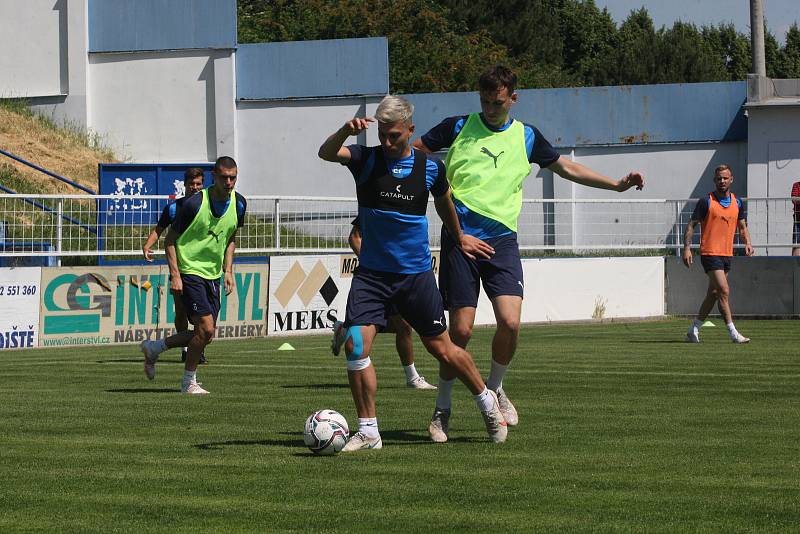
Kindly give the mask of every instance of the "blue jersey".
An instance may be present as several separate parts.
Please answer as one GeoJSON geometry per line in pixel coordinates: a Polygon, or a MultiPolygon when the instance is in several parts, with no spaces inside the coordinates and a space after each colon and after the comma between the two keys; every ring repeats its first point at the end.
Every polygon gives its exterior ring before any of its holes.
{"type": "MultiPolygon", "coordinates": [[[[484,240],[514,234],[513,231],[498,221],[484,216],[472,211],[459,201],[454,199],[455,205],[463,231],[468,234],[484,240]]],[[[543,168],[547,167],[559,159],[560,155],[538,129],[533,126],[524,123],[525,143],[529,162],[534,163],[543,168]]],[[[462,129],[468,117],[468,115],[449,117],[433,128],[420,138],[426,147],[433,151],[437,151],[451,146],[462,129]]],[[[481,119],[486,127],[493,131],[504,131],[512,124],[513,118],[500,128],[496,128],[488,124],[480,113],[481,119]]]]}
{"type": "Polygon", "coordinates": [[[362,234],[360,265],[372,270],[403,274],[415,274],[431,270],[431,258],[428,239],[428,224],[426,214],[429,192],[438,197],[446,194],[449,188],[443,164],[428,158],[426,154],[413,150],[409,157],[396,160],[385,158],[382,148],[349,145],[351,158],[347,165],[355,180],[359,202],[358,224],[362,234]]]}
{"type": "Polygon", "coordinates": [[[159,219],[158,218],[157,226],[163,229],[171,225],[174,221],[178,210],[187,197],[183,197],[173,202],[168,203],[164,208],[159,219]]]}

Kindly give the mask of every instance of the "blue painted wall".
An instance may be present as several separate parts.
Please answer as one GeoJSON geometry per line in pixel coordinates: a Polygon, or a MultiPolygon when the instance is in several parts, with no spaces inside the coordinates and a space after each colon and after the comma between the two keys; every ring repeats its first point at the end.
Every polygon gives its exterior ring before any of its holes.
{"type": "Polygon", "coordinates": [[[237,40],[236,13],[236,0],[89,0],[89,52],[110,52],[156,50],[209,48],[220,49],[235,48],[237,40]]]}
{"type": "Polygon", "coordinates": [[[239,45],[236,55],[237,100],[262,100],[373,95],[387,94],[389,85],[388,62],[388,42],[385,37],[375,38],[248,44],[239,45]]]}
{"type": "MultiPolygon", "coordinates": [[[[722,141],[742,141],[747,139],[747,126],[742,107],[746,97],[746,82],[711,83],[526,90],[519,90],[519,102],[512,109],[512,116],[537,127],[554,146],[564,148],[583,146],[722,141]]],[[[478,92],[464,93],[420,94],[407,96],[415,105],[416,132],[421,136],[445,117],[480,111],[478,92]]]]}

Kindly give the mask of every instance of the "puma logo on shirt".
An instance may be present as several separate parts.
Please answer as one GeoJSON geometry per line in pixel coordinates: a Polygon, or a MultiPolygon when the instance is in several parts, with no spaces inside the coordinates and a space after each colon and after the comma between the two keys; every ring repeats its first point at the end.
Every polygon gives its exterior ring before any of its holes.
{"type": "Polygon", "coordinates": [[[482,147],[481,149],[481,153],[485,154],[492,158],[494,163],[494,168],[497,168],[497,160],[504,152],[505,151],[501,151],[499,154],[495,155],[487,148],[486,147],[482,147]]]}

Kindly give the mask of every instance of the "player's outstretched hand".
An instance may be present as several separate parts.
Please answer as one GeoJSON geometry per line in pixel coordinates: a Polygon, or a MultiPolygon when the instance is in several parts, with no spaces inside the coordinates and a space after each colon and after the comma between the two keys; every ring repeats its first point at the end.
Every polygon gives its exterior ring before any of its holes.
{"type": "Polygon", "coordinates": [[[350,136],[356,135],[368,128],[370,122],[374,122],[374,118],[367,117],[365,118],[354,118],[348,121],[344,124],[343,128],[347,133],[350,136]]]}
{"type": "Polygon", "coordinates": [[[752,256],[754,253],[754,249],[751,244],[747,244],[745,247],[745,252],[747,256],[752,256]]]}
{"type": "Polygon", "coordinates": [[[687,268],[691,266],[693,263],[693,257],[692,252],[690,248],[685,248],[683,249],[682,258],[683,262],[687,268]]]}
{"type": "Polygon", "coordinates": [[[470,235],[462,234],[460,241],[460,247],[466,256],[473,260],[477,257],[489,259],[494,253],[494,249],[488,244],[482,240],[470,235]]]}
{"type": "Polygon", "coordinates": [[[621,179],[618,183],[617,192],[623,192],[635,186],[637,190],[642,190],[644,186],[644,178],[642,174],[636,171],[630,173],[621,179]]]}
{"type": "Polygon", "coordinates": [[[144,258],[146,262],[153,262],[152,252],[150,248],[145,247],[144,246],[143,251],[144,258]]]}

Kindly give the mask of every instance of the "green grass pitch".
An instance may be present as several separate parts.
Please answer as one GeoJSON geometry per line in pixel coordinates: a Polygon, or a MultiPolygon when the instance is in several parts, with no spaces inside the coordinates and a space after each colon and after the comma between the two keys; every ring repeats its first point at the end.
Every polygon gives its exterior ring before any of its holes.
{"type": "MultiPolygon", "coordinates": [[[[384,445],[383,450],[316,458],[303,447],[301,432],[305,417],[318,408],[338,409],[355,428],[357,422],[342,360],[330,356],[327,337],[279,338],[214,343],[208,350],[210,364],[200,368],[199,378],[212,394],[202,399],[179,395],[181,367],[177,350],[162,355],[154,383],[145,379],[137,346],[121,346],[0,352],[0,531],[135,532],[341,531],[368,532],[494,531],[507,532],[599,531],[603,532],[796,531],[800,528],[800,354],[797,321],[739,321],[737,327],[754,341],[745,347],[730,344],[724,327],[702,328],[702,345],[682,344],[687,321],[537,326],[525,327],[504,387],[520,412],[520,425],[511,429],[506,444],[490,444],[475,405],[463,385],[455,386],[450,443],[430,444],[426,430],[436,393],[407,390],[391,335],[379,335],[372,357],[379,376],[378,414],[384,445]],[[286,340],[297,348],[292,353],[275,350],[286,340]]],[[[487,372],[492,329],[477,329],[470,348],[481,371],[487,372]]],[[[417,343],[417,366],[433,382],[437,364],[417,343]]]]}

